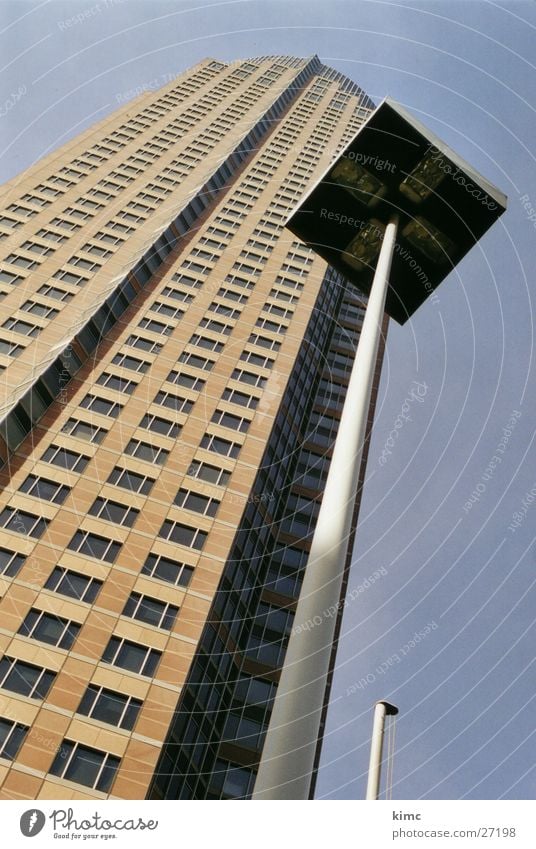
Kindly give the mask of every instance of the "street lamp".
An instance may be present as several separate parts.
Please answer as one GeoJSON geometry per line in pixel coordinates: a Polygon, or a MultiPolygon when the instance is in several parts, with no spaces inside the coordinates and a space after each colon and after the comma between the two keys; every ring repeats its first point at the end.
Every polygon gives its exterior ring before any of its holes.
{"type": "Polygon", "coordinates": [[[322,613],[339,607],[376,361],[384,312],[403,325],[506,209],[506,197],[397,103],[388,98],[380,104],[337,160],[333,162],[288,221],[287,227],[369,298],[310,552],[253,794],[254,799],[309,799],[337,618],[322,613]]]}

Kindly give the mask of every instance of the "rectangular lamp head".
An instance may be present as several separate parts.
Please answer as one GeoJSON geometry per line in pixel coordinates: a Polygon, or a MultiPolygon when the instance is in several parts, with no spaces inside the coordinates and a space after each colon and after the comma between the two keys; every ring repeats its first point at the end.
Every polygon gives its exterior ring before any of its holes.
{"type": "Polygon", "coordinates": [[[507,197],[490,183],[396,102],[387,98],[378,106],[337,159],[329,167],[291,216],[286,226],[365,294],[369,293],[386,224],[395,212],[399,215],[399,226],[386,303],[386,312],[402,325],[433,292],[456,265],[506,209],[507,197]]]}

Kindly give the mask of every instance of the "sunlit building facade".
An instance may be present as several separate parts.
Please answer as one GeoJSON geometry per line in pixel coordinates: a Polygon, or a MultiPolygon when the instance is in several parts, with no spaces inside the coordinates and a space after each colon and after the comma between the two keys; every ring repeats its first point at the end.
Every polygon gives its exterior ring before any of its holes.
{"type": "Polygon", "coordinates": [[[2,798],[249,798],[314,528],[363,313],[362,298],[283,226],[291,212],[368,115],[373,105],[357,85],[315,58],[264,57],[228,64],[206,59],[156,92],[147,91],[4,185],[0,211],[0,366],[2,385],[0,452],[0,791],[2,798]]]}

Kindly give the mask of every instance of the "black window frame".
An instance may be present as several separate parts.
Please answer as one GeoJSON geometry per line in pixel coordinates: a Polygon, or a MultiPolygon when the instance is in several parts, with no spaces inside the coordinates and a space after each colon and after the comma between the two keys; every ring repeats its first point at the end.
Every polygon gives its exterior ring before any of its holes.
{"type": "Polygon", "coordinates": [[[44,589],[90,604],[94,602],[103,584],[103,581],[93,576],[72,570],[60,565],[56,565],[45,582],[44,589]],[[73,582],[73,578],[80,580],[80,584],[85,583],[85,587],[82,593],[76,590],[73,582]],[[72,591],[67,591],[69,586],[72,591]]]}

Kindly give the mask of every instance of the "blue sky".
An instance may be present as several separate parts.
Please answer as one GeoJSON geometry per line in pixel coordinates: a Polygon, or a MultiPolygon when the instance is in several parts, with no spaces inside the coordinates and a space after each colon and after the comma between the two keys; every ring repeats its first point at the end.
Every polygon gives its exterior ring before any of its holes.
{"type": "Polygon", "coordinates": [[[536,5],[529,0],[394,2],[387,0],[234,0],[230,2],[108,0],[29,2],[0,2],[2,65],[0,102],[0,180],[6,180],[123,103],[137,87],[154,87],[208,55],[226,60],[269,54],[313,55],[355,79],[377,102],[386,95],[396,98],[509,196],[509,210],[440,288],[438,303],[428,302],[407,325],[390,329],[351,581],[355,599],[347,606],[317,794],[324,798],[363,798],[374,700],[387,697],[399,706],[392,794],[395,799],[526,799],[535,797],[534,742],[535,671],[534,658],[535,557],[536,471],[534,444],[533,262],[536,232],[536,172],[532,150],[535,136],[536,5]],[[410,413],[383,465],[379,459],[407,396],[412,397],[410,413]],[[362,582],[380,568],[382,577],[367,589],[362,582]],[[423,387],[420,401],[410,395],[415,380],[423,387]],[[500,463],[487,470],[500,445],[500,463]],[[84,20],[65,24],[84,11],[84,20]]]}

